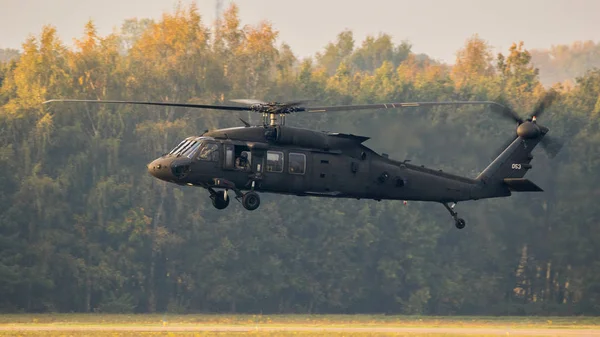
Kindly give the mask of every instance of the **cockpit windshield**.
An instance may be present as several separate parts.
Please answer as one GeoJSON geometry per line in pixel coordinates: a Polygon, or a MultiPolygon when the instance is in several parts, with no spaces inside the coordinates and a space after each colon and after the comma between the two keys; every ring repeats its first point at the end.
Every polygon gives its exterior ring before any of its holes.
{"type": "Polygon", "coordinates": [[[168,154],[173,155],[179,154],[181,150],[185,147],[191,143],[191,141],[189,140],[184,140],[171,150],[168,154]]]}
{"type": "MultiPolygon", "coordinates": [[[[198,138],[196,139],[187,139],[178,144],[178,145],[169,152],[169,155],[178,156],[185,156],[189,158],[193,158],[200,147],[202,150],[200,156],[201,157],[204,155],[205,157],[218,149],[217,145],[211,142],[206,142],[206,139],[198,138]]],[[[208,158],[200,158],[202,159],[206,159],[208,158]]]]}
{"type": "Polygon", "coordinates": [[[191,149],[198,143],[197,141],[189,140],[185,140],[173,149],[169,154],[172,155],[178,156],[183,155],[191,149]]]}

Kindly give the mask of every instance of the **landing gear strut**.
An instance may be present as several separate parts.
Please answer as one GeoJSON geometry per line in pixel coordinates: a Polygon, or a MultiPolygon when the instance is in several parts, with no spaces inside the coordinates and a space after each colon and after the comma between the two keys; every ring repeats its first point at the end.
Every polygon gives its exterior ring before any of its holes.
{"type": "Polygon", "coordinates": [[[210,196],[212,203],[215,208],[220,210],[224,209],[229,205],[230,199],[227,194],[227,193],[226,189],[222,191],[214,191],[210,196]]]}
{"type": "Polygon", "coordinates": [[[455,221],[455,224],[456,228],[461,229],[463,229],[466,225],[466,223],[464,219],[460,218],[458,218],[458,213],[453,210],[456,204],[454,203],[453,202],[452,206],[448,206],[448,203],[443,203],[444,207],[448,210],[455,221]]]}

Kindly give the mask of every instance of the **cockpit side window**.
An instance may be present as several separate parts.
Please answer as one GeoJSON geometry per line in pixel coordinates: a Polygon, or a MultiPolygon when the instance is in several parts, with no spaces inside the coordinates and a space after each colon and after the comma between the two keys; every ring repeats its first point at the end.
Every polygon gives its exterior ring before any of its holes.
{"type": "Polygon", "coordinates": [[[219,159],[219,149],[218,144],[210,142],[203,142],[200,147],[200,149],[198,153],[198,160],[213,161],[218,161],[219,159]]]}

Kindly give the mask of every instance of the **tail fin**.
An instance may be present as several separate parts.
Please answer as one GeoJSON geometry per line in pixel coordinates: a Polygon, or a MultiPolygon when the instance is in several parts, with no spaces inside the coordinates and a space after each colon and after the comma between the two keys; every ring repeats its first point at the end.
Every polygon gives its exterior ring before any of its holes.
{"type": "Polygon", "coordinates": [[[489,164],[487,168],[482,171],[476,179],[483,183],[484,185],[497,187],[503,185],[514,191],[532,191],[541,189],[534,184],[523,178],[531,167],[530,163],[533,158],[531,152],[538,144],[544,136],[546,129],[545,128],[537,137],[529,138],[518,136],[509,144],[499,156],[489,164]]]}

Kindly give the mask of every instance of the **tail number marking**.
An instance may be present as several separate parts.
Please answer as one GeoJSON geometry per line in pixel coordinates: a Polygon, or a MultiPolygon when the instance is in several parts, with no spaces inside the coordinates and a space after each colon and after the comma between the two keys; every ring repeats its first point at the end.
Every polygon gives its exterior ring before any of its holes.
{"type": "Polygon", "coordinates": [[[515,170],[521,170],[521,164],[519,164],[513,163],[512,165],[512,169],[515,170]]]}

